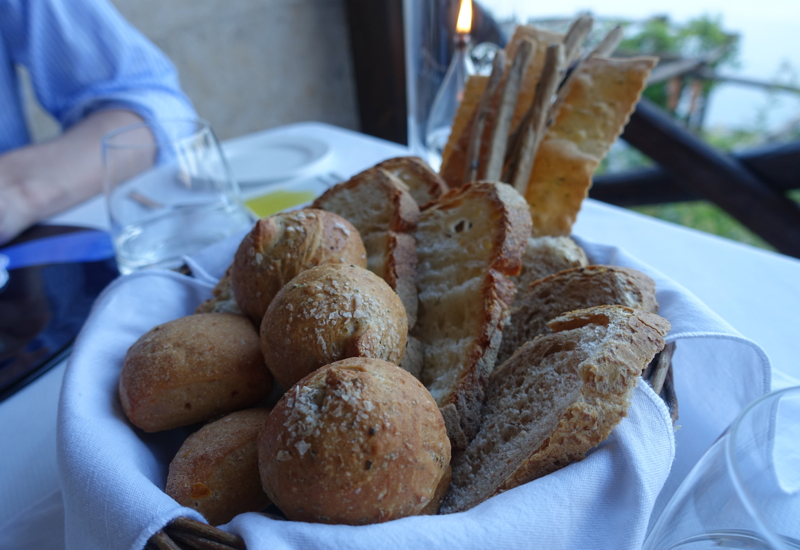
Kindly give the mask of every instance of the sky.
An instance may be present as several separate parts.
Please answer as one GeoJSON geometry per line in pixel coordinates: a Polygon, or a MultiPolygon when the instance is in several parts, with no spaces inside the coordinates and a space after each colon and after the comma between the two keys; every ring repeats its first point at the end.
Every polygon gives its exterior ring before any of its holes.
{"type": "MultiPolygon", "coordinates": [[[[671,0],[667,1],[637,0],[560,0],[556,2],[537,2],[533,0],[482,0],[482,5],[492,12],[499,21],[514,17],[523,22],[529,18],[570,17],[579,12],[588,11],[599,17],[618,17],[628,19],[642,19],[655,15],[666,14],[679,23],[704,14],[715,16],[721,15],[723,28],[727,31],[740,33],[739,67],[720,69],[720,73],[758,79],[772,80],[784,62],[789,62],[797,73],[797,81],[793,83],[800,88],[800,0],[671,0]]],[[[717,89],[711,99],[706,119],[706,127],[750,127],[756,124],[759,112],[766,112],[768,128],[775,129],[800,116],[800,95],[783,93],[770,97],[759,89],[726,83],[717,89]]]]}

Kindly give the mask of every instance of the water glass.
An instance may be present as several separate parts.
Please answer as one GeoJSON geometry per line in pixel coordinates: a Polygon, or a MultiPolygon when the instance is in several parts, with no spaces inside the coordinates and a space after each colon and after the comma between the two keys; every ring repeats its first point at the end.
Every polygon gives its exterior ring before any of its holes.
{"type": "Polygon", "coordinates": [[[237,183],[232,176],[213,132],[207,122],[200,120],[168,120],[151,126],[145,123],[129,126],[110,133],[103,140],[104,187],[118,266],[122,274],[149,267],[176,268],[182,264],[182,256],[193,254],[203,248],[251,225],[254,220],[243,204],[237,183]]]}
{"type": "Polygon", "coordinates": [[[669,502],[645,542],[643,550],[695,550],[715,548],[737,548],[779,550],[800,549],[800,386],[770,393],[749,405],[698,462],[669,502]]]}

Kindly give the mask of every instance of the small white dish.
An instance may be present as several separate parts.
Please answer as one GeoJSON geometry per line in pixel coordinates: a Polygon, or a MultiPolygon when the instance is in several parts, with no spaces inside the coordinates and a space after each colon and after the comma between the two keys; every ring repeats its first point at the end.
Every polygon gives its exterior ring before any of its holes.
{"type": "Polygon", "coordinates": [[[327,143],[314,138],[298,136],[278,136],[262,135],[228,142],[222,146],[223,150],[235,179],[242,185],[253,185],[284,180],[298,176],[310,170],[328,158],[333,151],[327,143]]]}

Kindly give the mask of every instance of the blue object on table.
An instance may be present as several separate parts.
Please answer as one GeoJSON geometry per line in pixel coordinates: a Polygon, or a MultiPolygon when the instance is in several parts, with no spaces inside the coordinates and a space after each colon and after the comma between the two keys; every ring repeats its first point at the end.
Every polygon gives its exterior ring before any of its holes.
{"type": "Polygon", "coordinates": [[[114,256],[114,248],[109,234],[105,232],[92,230],[88,230],[51,236],[25,242],[0,249],[0,253],[8,258],[9,262],[5,269],[10,270],[39,265],[80,262],[88,262],[105,260],[114,256]]]}
{"type": "Polygon", "coordinates": [[[72,343],[85,321],[97,296],[118,274],[111,237],[107,233],[83,228],[51,226],[35,226],[19,237],[16,242],[0,250],[0,254],[8,258],[8,283],[0,286],[0,402],[57,364],[69,354],[72,343]]]}

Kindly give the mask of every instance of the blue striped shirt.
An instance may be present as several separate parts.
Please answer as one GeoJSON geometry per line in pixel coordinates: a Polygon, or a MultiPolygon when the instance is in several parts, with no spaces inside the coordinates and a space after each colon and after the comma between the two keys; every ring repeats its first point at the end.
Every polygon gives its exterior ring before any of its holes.
{"type": "Polygon", "coordinates": [[[20,64],[28,69],[38,101],[65,129],[97,110],[111,107],[130,109],[152,124],[165,118],[196,117],[193,107],[180,88],[175,67],[162,52],[130,24],[106,0],[0,0],[0,153],[30,143],[15,65],[20,64]]]}

